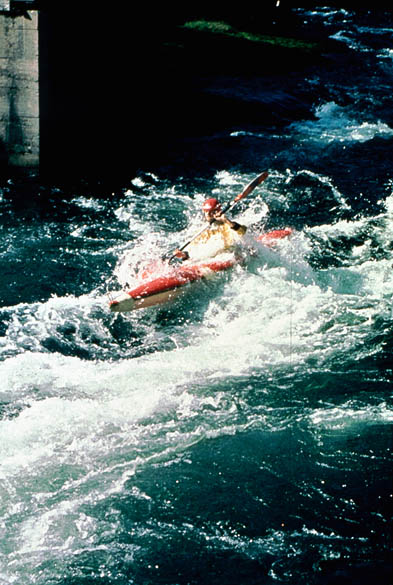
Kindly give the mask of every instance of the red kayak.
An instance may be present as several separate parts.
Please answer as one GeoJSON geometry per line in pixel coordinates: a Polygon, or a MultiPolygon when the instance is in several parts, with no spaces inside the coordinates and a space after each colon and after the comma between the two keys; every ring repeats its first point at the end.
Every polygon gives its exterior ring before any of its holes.
{"type": "MultiPolygon", "coordinates": [[[[208,277],[217,272],[226,270],[238,263],[234,255],[224,254],[223,255],[191,265],[186,262],[179,265],[171,265],[164,262],[154,265],[152,269],[143,271],[140,275],[141,283],[131,290],[111,293],[109,307],[112,312],[126,312],[162,304],[174,298],[183,291],[183,287],[191,283],[208,277]]],[[[269,246],[277,240],[288,237],[293,231],[289,228],[264,233],[256,239],[263,244],[269,246]]]]}

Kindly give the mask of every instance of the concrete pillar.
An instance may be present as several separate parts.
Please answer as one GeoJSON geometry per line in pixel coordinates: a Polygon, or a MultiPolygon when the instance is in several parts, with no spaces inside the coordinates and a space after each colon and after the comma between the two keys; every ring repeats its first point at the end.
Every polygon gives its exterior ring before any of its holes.
{"type": "Polygon", "coordinates": [[[25,11],[7,10],[7,0],[0,0],[0,162],[7,164],[11,167],[37,167],[39,163],[39,81],[38,58],[38,14],[37,10],[25,11]]]}

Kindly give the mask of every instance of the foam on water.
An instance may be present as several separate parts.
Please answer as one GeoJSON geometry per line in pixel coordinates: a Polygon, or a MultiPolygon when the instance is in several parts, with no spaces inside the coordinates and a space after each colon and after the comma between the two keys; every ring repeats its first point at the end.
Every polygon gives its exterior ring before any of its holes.
{"type": "Polygon", "coordinates": [[[316,120],[297,122],[292,125],[291,130],[298,134],[300,140],[305,141],[313,140],[320,142],[329,144],[333,142],[349,143],[354,142],[358,142],[362,143],[372,140],[376,137],[389,138],[393,137],[393,130],[385,123],[381,121],[376,122],[362,121],[357,120],[348,107],[340,106],[333,102],[328,102],[317,107],[315,111],[316,120]]]}
{"type": "MultiPolygon", "coordinates": [[[[312,226],[269,248],[254,243],[246,264],[186,291],[182,297],[167,307],[117,316],[110,313],[100,287],[86,295],[49,298],[46,302],[26,303],[2,308],[7,334],[1,338],[1,403],[14,405],[0,422],[1,529],[8,542],[5,552],[8,562],[2,577],[6,583],[17,582],[31,571],[42,571],[48,555],[61,565],[80,551],[101,546],[107,530],[113,535],[120,527],[118,517],[100,518],[86,511],[122,492],[138,471],[163,461],[170,465],[189,448],[201,442],[265,428],[277,433],[291,425],[303,424],[314,433],[356,425],[369,425],[371,420],[391,421],[391,410],[384,402],[372,408],[353,408],[351,401],[336,407],[323,407],[294,418],[269,404],[251,407],[246,393],[255,391],[252,380],[272,380],[281,371],[295,372],[304,367],[312,371],[328,367],[329,361],[344,353],[361,358],[372,322],[379,318],[392,321],[391,257],[387,252],[392,239],[392,195],[384,203],[379,216],[312,226]],[[345,238],[349,246],[341,265],[320,269],[308,259],[345,238]],[[244,381],[244,393],[233,389],[233,380],[244,381]],[[139,341],[136,350],[129,341],[139,341]]],[[[163,241],[172,249],[180,235],[164,227],[161,233],[153,230],[165,215],[160,198],[154,199],[148,215],[145,196],[131,192],[115,213],[133,230],[133,243],[116,244],[120,257],[114,272],[119,282],[130,278],[130,268],[160,251],[163,241]]],[[[245,209],[240,208],[238,219],[257,234],[267,219],[266,210],[289,207],[296,201],[296,180],[321,186],[328,208],[348,209],[346,201],[327,179],[307,171],[289,172],[271,174],[262,195],[256,193],[245,209]],[[287,184],[288,195],[281,194],[287,184]]],[[[288,536],[277,532],[255,540],[212,526],[205,530],[205,538],[223,550],[235,549],[251,557],[273,549],[277,559],[270,574],[284,574],[286,563],[282,552],[288,550],[288,536]]],[[[230,201],[250,179],[222,171],[218,176],[217,194],[230,201]]],[[[194,191],[183,210],[186,226],[184,240],[198,225],[188,225],[188,217],[196,215],[205,196],[194,191]]],[[[270,397],[266,382],[258,382],[258,392],[270,397]]],[[[132,497],[148,503],[150,497],[133,491],[132,497]]],[[[200,527],[196,530],[199,539],[204,538],[200,527]]],[[[151,529],[159,536],[159,524],[151,529]]],[[[172,200],[182,207],[176,194],[172,200]]]]}
{"type": "MultiPolygon", "coordinates": [[[[94,296],[51,299],[46,303],[6,309],[11,316],[3,356],[16,354],[4,360],[0,365],[3,382],[2,399],[11,398],[26,406],[18,417],[1,422],[3,464],[16,473],[18,466],[15,461],[38,460],[74,441],[76,436],[97,435],[97,430],[112,425],[117,428],[132,426],[152,415],[185,408],[194,416],[198,411],[201,399],[195,389],[217,378],[247,376],[258,370],[302,362],[312,356],[314,360],[323,362],[328,356],[358,345],[366,334],[368,324],[379,315],[392,316],[390,303],[393,293],[390,259],[373,260],[369,258],[368,242],[355,250],[350,267],[316,272],[303,260],[310,248],[307,238],[300,234],[289,241],[279,243],[276,250],[261,249],[251,272],[239,266],[229,278],[220,281],[220,294],[212,297],[205,308],[203,322],[191,320],[173,330],[177,348],[135,358],[124,358],[117,362],[87,362],[78,358],[43,351],[42,342],[49,337],[56,335],[65,323],[81,328],[83,323],[88,333],[85,343],[90,344],[92,334],[110,345],[109,323],[96,321],[101,300],[94,296]],[[41,439],[44,434],[48,438],[43,453],[41,439]],[[345,292],[345,278],[352,283],[345,292]],[[27,451],[20,449],[23,442],[27,451]]],[[[340,222],[332,226],[321,226],[311,232],[322,232],[325,238],[337,238],[338,234],[350,235],[359,228],[359,222],[340,222]]],[[[143,313],[111,318],[145,322],[145,334],[153,324],[143,313]]],[[[390,234],[391,222],[386,214],[381,234],[390,234]]],[[[178,303],[187,303],[187,297],[178,303]]]]}
{"type": "Polygon", "coordinates": [[[389,26],[357,25],[354,11],[322,7],[314,10],[296,9],[307,27],[315,23],[348,47],[329,71],[315,71],[313,81],[294,76],[315,107],[313,120],[298,119],[281,129],[257,126],[233,127],[229,156],[247,155],[247,167],[268,160],[269,178],[234,210],[233,217],[249,226],[243,265],[185,289],[184,294],[168,305],[123,315],[110,314],[106,292],[131,282],[139,268],[180,246],[203,227],[200,208],[207,193],[229,202],[255,177],[233,170],[215,169],[211,178],[169,181],[151,173],[139,174],[117,196],[108,199],[76,194],[60,204],[49,220],[38,204],[26,221],[6,189],[0,192],[1,214],[7,218],[2,259],[14,268],[28,263],[33,278],[54,267],[51,287],[68,276],[64,289],[28,291],[20,277],[1,309],[0,366],[0,582],[8,585],[110,583],[226,582],[284,582],[288,583],[367,582],[388,565],[388,506],[391,502],[389,430],[392,422],[391,379],[393,187],[381,155],[392,140],[391,111],[386,95],[391,57],[389,26]],[[376,174],[370,178],[363,167],[361,178],[376,195],[372,209],[362,202],[357,183],[351,190],[352,171],[357,174],[365,152],[376,174]],[[295,228],[292,236],[267,249],[253,239],[262,231],[289,226],[295,228]],[[86,270],[90,273],[89,288],[77,287],[74,282],[86,270]],[[43,250],[46,264],[38,263],[43,250]]]}

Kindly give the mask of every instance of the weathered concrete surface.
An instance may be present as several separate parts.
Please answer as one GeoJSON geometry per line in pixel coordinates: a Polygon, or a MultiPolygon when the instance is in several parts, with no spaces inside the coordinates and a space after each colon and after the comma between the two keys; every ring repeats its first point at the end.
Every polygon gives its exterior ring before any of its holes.
{"type": "Polygon", "coordinates": [[[15,167],[37,167],[39,163],[39,78],[38,55],[38,11],[31,11],[22,15],[9,12],[0,13],[0,163],[15,167]]]}

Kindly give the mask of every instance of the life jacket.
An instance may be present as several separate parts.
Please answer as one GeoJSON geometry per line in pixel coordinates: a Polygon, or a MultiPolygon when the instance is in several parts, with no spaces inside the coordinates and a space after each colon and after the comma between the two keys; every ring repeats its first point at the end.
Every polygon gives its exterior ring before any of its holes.
{"type": "Polygon", "coordinates": [[[193,240],[187,248],[190,258],[195,259],[210,257],[212,257],[224,252],[229,251],[235,247],[240,241],[248,228],[236,223],[234,228],[225,223],[214,222],[207,230],[203,232],[193,240]]]}

